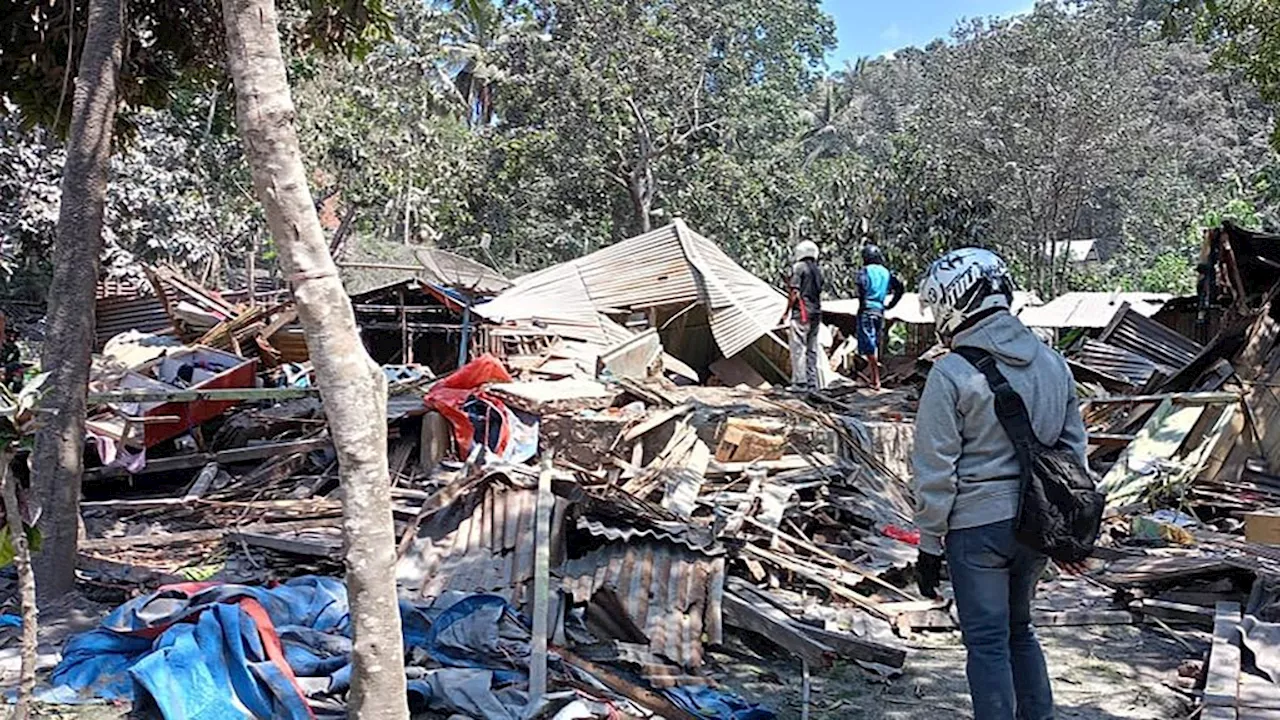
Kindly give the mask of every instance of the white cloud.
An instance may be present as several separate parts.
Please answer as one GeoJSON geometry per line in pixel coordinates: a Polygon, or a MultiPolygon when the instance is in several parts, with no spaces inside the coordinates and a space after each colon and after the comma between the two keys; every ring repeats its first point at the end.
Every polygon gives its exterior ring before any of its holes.
{"type": "Polygon", "coordinates": [[[902,38],[903,34],[900,27],[895,23],[885,28],[880,34],[880,39],[890,43],[897,42],[902,38]]]}

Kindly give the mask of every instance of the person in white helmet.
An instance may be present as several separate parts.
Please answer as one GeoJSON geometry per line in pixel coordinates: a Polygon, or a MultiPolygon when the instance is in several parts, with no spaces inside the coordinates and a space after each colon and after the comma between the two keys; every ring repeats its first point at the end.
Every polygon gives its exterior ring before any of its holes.
{"type": "Polygon", "coordinates": [[[817,363],[818,359],[819,330],[821,322],[821,295],[823,288],[823,278],[818,262],[819,249],[814,242],[806,240],[796,244],[795,259],[789,285],[788,302],[781,322],[790,321],[790,347],[793,390],[813,390],[819,388],[817,363]]]}
{"type": "Polygon", "coordinates": [[[920,399],[913,456],[916,525],[920,532],[918,567],[920,592],[927,597],[936,597],[945,553],[964,643],[967,649],[967,674],[976,720],[1052,720],[1053,698],[1045,660],[1031,622],[1031,602],[1048,558],[1015,539],[1014,520],[1019,511],[1021,469],[1016,451],[996,413],[991,386],[969,357],[989,357],[1024,402],[1033,433],[1046,447],[1062,443],[1085,462],[1086,438],[1073,379],[1065,360],[1009,312],[1014,285],[1004,261],[990,251],[970,248],[951,252],[931,264],[920,286],[921,302],[931,310],[941,340],[953,350],[933,366],[920,399]]]}

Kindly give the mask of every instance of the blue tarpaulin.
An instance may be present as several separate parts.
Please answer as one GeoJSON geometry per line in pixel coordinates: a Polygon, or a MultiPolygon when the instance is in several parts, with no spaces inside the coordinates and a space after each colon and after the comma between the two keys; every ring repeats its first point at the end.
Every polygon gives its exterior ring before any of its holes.
{"type": "MultiPolygon", "coordinates": [[[[233,720],[237,718],[304,720],[316,717],[314,707],[329,706],[350,688],[350,617],[345,586],[334,578],[302,577],[273,588],[204,583],[168,586],[119,606],[96,629],[70,638],[42,700],[59,703],[125,699],[155,706],[166,720],[233,720]]],[[[490,720],[520,720],[527,701],[528,665],[531,652],[528,625],[501,596],[448,592],[429,606],[401,602],[402,631],[408,653],[431,667],[416,668],[407,684],[410,705],[416,713],[427,710],[490,720]]],[[[673,701],[707,720],[772,720],[773,714],[733,696],[705,688],[678,688],[666,691],[673,701]]]]}
{"type": "MultiPolygon", "coordinates": [[[[118,607],[96,629],[69,639],[43,699],[53,702],[123,699],[153,703],[165,718],[191,720],[246,718],[285,718],[292,720],[314,717],[299,678],[321,681],[305,683],[328,697],[347,691],[350,680],[350,621],[345,586],[333,578],[303,577],[271,589],[233,585],[187,584],[167,587],[118,607]]],[[[459,594],[430,607],[401,603],[405,646],[420,649],[441,667],[410,683],[410,699],[417,708],[459,712],[477,717],[515,718],[502,708],[523,697],[529,651],[527,628],[501,596],[459,594]]]]}

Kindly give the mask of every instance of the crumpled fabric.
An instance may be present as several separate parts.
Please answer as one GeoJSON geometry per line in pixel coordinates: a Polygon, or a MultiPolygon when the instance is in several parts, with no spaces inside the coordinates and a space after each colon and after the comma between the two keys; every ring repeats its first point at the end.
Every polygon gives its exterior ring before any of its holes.
{"type": "MultiPolygon", "coordinates": [[[[94,630],[71,637],[42,697],[46,702],[73,703],[99,699],[153,703],[165,719],[178,720],[253,718],[299,720],[316,717],[315,708],[348,691],[351,677],[350,615],[345,586],[334,578],[302,577],[273,588],[205,583],[172,585],[119,606],[94,630]]],[[[402,629],[408,655],[422,654],[443,667],[426,671],[408,683],[410,704],[417,709],[496,720],[515,720],[526,700],[530,634],[526,623],[501,596],[448,593],[428,607],[401,601],[402,629]]]]}

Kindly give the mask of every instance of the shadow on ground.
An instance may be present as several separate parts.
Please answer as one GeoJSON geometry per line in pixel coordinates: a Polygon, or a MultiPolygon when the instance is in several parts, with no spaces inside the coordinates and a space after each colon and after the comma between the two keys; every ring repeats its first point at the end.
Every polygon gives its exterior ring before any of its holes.
{"type": "MultiPolygon", "coordinates": [[[[1175,690],[1179,665],[1186,659],[1198,658],[1207,645],[1195,645],[1195,653],[1163,634],[1135,626],[1095,626],[1079,628],[1054,628],[1040,631],[1053,680],[1058,718],[1082,720],[1164,720],[1187,717],[1192,707],[1188,696],[1175,690]]],[[[964,671],[965,654],[957,632],[916,634],[904,673],[891,681],[880,681],[856,665],[844,665],[813,672],[810,711],[811,719],[918,720],[923,711],[932,717],[973,718],[964,671]]],[[[714,654],[720,665],[717,675],[728,687],[775,710],[783,720],[801,717],[801,669],[797,660],[771,653],[762,643],[734,636],[724,652],[714,654]]]]}

